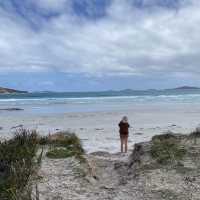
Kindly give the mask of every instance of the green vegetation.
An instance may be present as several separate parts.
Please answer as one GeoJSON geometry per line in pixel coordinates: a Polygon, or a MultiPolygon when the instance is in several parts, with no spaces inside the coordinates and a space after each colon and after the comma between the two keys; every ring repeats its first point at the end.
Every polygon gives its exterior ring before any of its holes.
{"type": "Polygon", "coordinates": [[[193,137],[200,138],[200,128],[196,128],[196,130],[191,133],[190,136],[191,137],[193,137]]]}
{"type": "Polygon", "coordinates": [[[189,136],[189,137],[194,139],[194,144],[197,144],[197,139],[199,139],[200,137],[200,128],[198,128],[200,127],[196,128],[196,130],[192,132],[189,136]]]}
{"type": "MultiPolygon", "coordinates": [[[[50,158],[65,158],[74,156],[81,161],[85,161],[83,156],[84,152],[81,143],[78,137],[74,134],[70,134],[67,132],[63,132],[55,134],[50,136],[40,137],[36,131],[31,131],[23,129],[19,129],[15,134],[13,138],[7,141],[0,142],[0,200],[33,200],[32,193],[33,183],[37,183],[36,182],[38,178],[37,173],[42,159],[43,149],[44,145],[47,145],[50,150],[45,154],[50,158]]],[[[36,199],[38,200],[39,198],[36,193],[36,199]]]]}
{"type": "Polygon", "coordinates": [[[54,158],[54,159],[71,157],[73,156],[82,161],[84,160],[83,153],[84,155],[84,151],[82,147],[80,139],[74,134],[71,134],[67,132],[62,132],[57,134],[57,137],[55,137],[52,139],[51,140],[51,136],[46,143],[50,145],[51,147],[49,151],[47,152],[46,156],[50,158],[54,158]]]}
{"type": "Polygon", "coordinates": [[[167,133],[167,134],[155,136],[152,138],[152,142],[151,153],[152,157],[157,160],[157,162],[161,164],[173,163],[177,163],[182,159],[186,152],[186,150],[181,146],[180,142],[177,138],[177,137],[169,133],[167,133]]]}
{"type": "Polygon", "coordinates": [[[31,182],[36,178],[37,170],[41,160],[41,155],[37,156],[36,157],[38,150],[37,135],[36,131],[29,131],[24,129],[20,129],[20,130],[16,132],[14,138],[10,140],[0,143],[0,200],[32,200],[31,195],[32,191],[31,182]]]}
{"type": "Polygon", "coordinates": [[[63,158],[65,158],[70,157],[74,155],[74,153],[70,151],[65,148],[55,148],[52,150],[48,151],[46,155],[47,155],[47,157],[55,159],[58,158],[58,159],[63,158]]]}

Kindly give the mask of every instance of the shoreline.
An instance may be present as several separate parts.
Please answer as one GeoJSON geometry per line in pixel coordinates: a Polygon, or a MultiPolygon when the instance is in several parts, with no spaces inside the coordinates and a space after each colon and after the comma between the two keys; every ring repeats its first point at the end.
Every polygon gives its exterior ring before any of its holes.
{"type": "Polygon", "coordinates": [[[72,112],[60,114],[59,113],[53,114],[31,114],[21,111],[4,112],[0,117],[0,138],[2,139],[10,137],[15,130],[15,127],[22,127],[30,129],[35,129],[42,135],[52,134],[59,131],[67,131],[76,133],[77,135],[82,141],[84,147],[88,153],[99,151],[107,151],[111,153],[119,152],[119,142],[118,123],[124,115],[128,116],[131,127],[129,137],[129,149],[136,143],[143,142],[150,140],[152,136],[164,133],[168,131],[186,134],[192,132],[198,125],[200,121],[200,112],[196,106],[189,104],[177,105],[167,104],[167,106],[159,105],[154,105],[130,107],[130,110],[124,109],[116,111],[81,112],[72,112]]]}

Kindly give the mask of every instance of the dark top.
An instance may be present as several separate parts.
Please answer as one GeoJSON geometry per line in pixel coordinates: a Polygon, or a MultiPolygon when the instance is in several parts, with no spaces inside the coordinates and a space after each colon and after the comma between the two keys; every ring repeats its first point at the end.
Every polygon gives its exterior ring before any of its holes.
{"type": "Polygon", "coordinates": [[[121,121],[119,124],[120,130],[119,129],[120,134],[124,135],[128,135],[129,131],[128,128],[129,130],[129,124],[121,121]]]}

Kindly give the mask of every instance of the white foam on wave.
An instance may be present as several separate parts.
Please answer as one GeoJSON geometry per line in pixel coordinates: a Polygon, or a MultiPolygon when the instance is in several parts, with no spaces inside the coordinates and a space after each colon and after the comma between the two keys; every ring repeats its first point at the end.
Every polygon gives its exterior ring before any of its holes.
{"type": "Polygon", "coordinates": [[[85,105],[89,104],[114,103],[124,103],[122,102],[131,103],[138,103],[159,102],[178,102],[176,103],[183,102],[195,102],[200,101],[200,94],[179,94],[177,95],[147,95],[127,96],[120,96],[88,97],[51,97],[53,98],[49,97],[43,98],[45,97],[37,98],[14,98],[0,99],[0,105],[10,105],[8,104],[15,105],[43,105],[62,104],[76,104],[85,105]]]}

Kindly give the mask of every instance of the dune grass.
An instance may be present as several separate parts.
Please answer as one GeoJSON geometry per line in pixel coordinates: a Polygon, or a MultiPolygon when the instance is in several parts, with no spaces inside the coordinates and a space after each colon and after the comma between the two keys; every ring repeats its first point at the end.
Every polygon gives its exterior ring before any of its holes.
{"type": "Polygon", "coordinates": [[[54,159],[59,159],[64,158],[71,157],[75,154],[74,153],[70,151],[65,148],[55,148],[52,150],[48,151],[46,155],[47,155],[47,157],[54,159]]]}
{"type": "Polygon", "coordinates": [[[85,160],[84,159],[83,154],[84,156],[84,150],[82,147],[81,141],[80,140],[75,134],[66,132],[61,132],[56,135],[59,136],[53,139],[49,138],[47,142],[51,147],[49,151],[46,154],[47,157],[54,159],[64,158],[71,157],[73,156],[81,161],[85,160]]]}
{"type": "Polygon", "coordinates": [[[188,136],[193,139],[195,146],[197,144],[197,140],[199,140],[200,138],[200,127],[198,127],[188,136]]]}
{"type": "Polygon", "coordinates": [[[47,145],[49,149],[46,155],[47,157],[56,159],[57,158],[65,158],[73,156],[81,161],[85,161],[83,156],[84,152],[80,140],[75,134],[71,134],[67,132],[63,132],[55,134],[51,136],[39,136],[35,130],[31,131],[24,129],[19,129],[15,134],[13,138],[9,140],[0,143],[0,200],[35,200],[40,198],[38,197],[33,199],[32,192],[33,185],[38,177],[37,174],[42,158],[43,151],[43,147],[47,145]]]}
{"type": "Polygon", "coordinates": [[[177,137],[171,134],[168,133],[166,134],[155,136],[152,139],[152,141],[151,154],[154,159],[156,159],[157,162],[161,164],[174,163],[181,161],[186,152],[186,150],[180,145],[180,141],[177,138],[177,137]]]}
{"type": "Polygon", "coordinates": [[[41,155],[37,156],[38,148],[38,144],[37,135],[36,131],[30,131],[23,129],[19,129],[15,134],[13,138],[7,141],[0,143],[0,200],[30,200],[32,199],[31,195],[32,191],[31,182],[33,179],[34,175],[36,175],[40,160],[41,155]]]}

